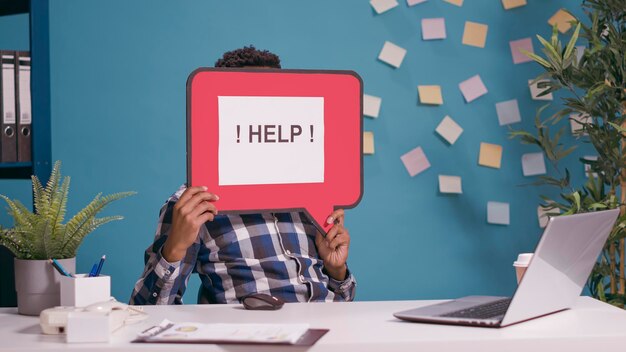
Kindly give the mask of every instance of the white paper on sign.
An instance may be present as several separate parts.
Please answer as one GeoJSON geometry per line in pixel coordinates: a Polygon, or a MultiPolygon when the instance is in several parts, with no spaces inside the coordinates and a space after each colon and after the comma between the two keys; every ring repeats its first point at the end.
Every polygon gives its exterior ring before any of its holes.
{"type": "Polygon", "coordinates": [[[449,193],[462,194],[462,180],[460,176],[439,175],[439,189],[441,193],[449,193]]]}
{"type": "Polygon", "coordinates": [[[426,18],[421,20],[422,36],[422,40],[428,40],[445,39],[446,37],[445,18],[426,18]]]}
{"type": "Polygon", "coordinates": [[[363,114],[369,117],[376,118],[378,117],[382,101],[380,97],[364,94],[363,97],[363,114]]]}
{"type": "Polygon", "coordinates": [[[555,216],[560,214],[561,213],[560,209],[556,208],[551,209],[547,209],[541,206],[538,206],[537,211],[539,224],[540,228],[545,228],[547,225],[550,216],[555,216]]]}
{"type": "Polygon", "coordinates": [[[467,103],[469,103],[478,98],[486,94],[487,94],[488,90],[483,83],[479,75],[475,75],[459,84],[459,87],[467,103]]]}
{"type": "Polygon", "coordinates": [[[546,169],[544,157],[543,152],[536,153],[528,153],[522,155],[522,160],[523,176],[531,176],[542,175],[546,173],[546,169]]]}
{"type": "Polygon", "coordinates": [[[396,68],[399,68],[405,56],[407,51],[403,48],[392,43],[388,41],[386,41],[378,57],[378,59],[396,68]]]}
{"type": "Polygon", "coordinates": [[[507,125],[519,122],[521,121],[521,118],[517,100],[513,99],[514,100],[504,101],[496,104],[497,115],[498,117],[500,127],[501,126],[507,125]]]}
{"type": "Polygon", "coordinates": [[[234,185],[286,184],[301,183],[324,183],[324,97],[281,97],[251,96],[218,96],[219,143],[218,148],[218,182],[219,186],[234,185]]]}
{"type": "Polygon", "coordinates": [[[540,88],[539,89],[538,84],[542,82],[547,82],[547,80],[541,80],[533,84],[533,80],[528,80],[529,88],[530,88],[531,96],[533,100],[544,100],[549,101],[553,100],[552,92],[548,94],[541,96],[538,95],[549,88],[540,88]]]}
{"type": "Polygon", "coordinates": [[[510,225],[510,218],[509,203],[496,202],[490,201],[487,205],[487,220],[489,224],[510,225]]]}
{"type": "Polygon", "coordinates": [[[377,14],[381,14],[399,5],[397,1],[398,0],[370,0],[370,5],[373,7],[377,14]]]}
{"type": "Polygon", "coordinates": [[[450,144],[454,144],[461,134],[462,134],[463,130],[453,119],[446,115],[444,118],[436,128],[436,132],[450,144]]]}

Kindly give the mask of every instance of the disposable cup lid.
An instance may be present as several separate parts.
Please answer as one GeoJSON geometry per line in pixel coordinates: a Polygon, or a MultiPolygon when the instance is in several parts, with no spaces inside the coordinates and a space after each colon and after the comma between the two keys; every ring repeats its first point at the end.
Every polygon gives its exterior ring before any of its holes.
{"type": "Polygon", "coordinates": [[[518,255],[517,262],[516,260],[513,264],[513,266],[528,266],[533,255],[533,253],[522,253],[518,255]]]}

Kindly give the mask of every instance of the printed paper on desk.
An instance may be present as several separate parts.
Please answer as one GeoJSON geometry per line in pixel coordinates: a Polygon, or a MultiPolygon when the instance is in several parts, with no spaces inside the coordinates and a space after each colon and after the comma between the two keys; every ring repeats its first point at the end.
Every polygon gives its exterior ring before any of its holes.
{"type": "Polygon", "coordinates": [[[441,87],[437,85],[423,85],[418,87],[418,93],[421,104],[434,105],[439,105],[443,104],[443,99],[441,89],[441,87]]]}
{"type": "Polygon", "coordinates": [[[428,40],[445,39],[446,37],[445,18],[426,18],[421,20],[422,36],[423,40],[428,40]]]}
{"type": "Polygon", "coordinates": [[[488,26],[484,24],[468,21],[466,21],[463,35],[462,44],[475,47],[484,48],[485,46],[488,29],[488,26]]]}
{"type": "Polygon", "coordinates": [[[508,101],[501,102],[496,104],[496,109],[499,122],[499,125],[502,126],[520,122],[521,118],[517,100],[513,99],[508,101]]]}
{"type": "Polygon", "coordinates": [[[527,4],[526,0],[502,0],[502,3],[505,10],[509,10],[515,8],[524,6],[527,4]]]}
{"type": "Polygon", "coordinates": [[[439,175],[439,189],[441,193],[445,193],[462,194],[462,180],[460,176],[439,175]]]}
{"type": "Polygon", "coordinates": [[[523,39],[515,40],[509,42],[514,64],[517,64],[534,61],[521,51],[525,51],[530,53],[534,53],[534,50],[531,38],[525,38],[523,39]]]}
{"type": "Polygon", "coordinates": [[[374,118],[377,118],[379,115],[382,99],[378,97],[366,94],[363,94],[363,115],[374,118]]]}
{"type": "Polygon", "coordinates": [[[462,134],[463,130],[453,119],[446,115],[444,118],[436,128],[436,132],[443,138],[451,145],[454,144],[461,134],[462,134]]]}
{"type": "Polygon", "coordinates": [[[566,33],[572,26],[571,21],[576,21],[576,18],[570,14],[564,9],[559,9],[547,22],[552,26],[556,25],[558,30],[562,33],[566,33]]]}
{"type": "Polygon", "coordinates": [[[542,80],[538,81],[533,84],[533,80],[528,80],[529,87],[532,99],[535,100],[544,100],[549,101],[553,100],[553,96],[552,93],[547,94],[542,96],[538,96],[543,92],[549,88],[540,88],[539,89],[538,84],[542,82],[547,82],[547,80],[542,80]]]}
{"type": "Polygon", "coordinates": [[[400,67],[405,56],[407,51],[403,48],[392,43],[393,42],[386,41],[378,57],[378,59],[396,68],[400,67]]]}
{"type": "Polygon", "coordinates": [[[399,5],[397,1],[398,0],[370,0],[370,5],[373,7],[377,14],[381,14],[389,10],[394,8],[399,5]]]}
{"type": "Polygon", "coordinates": [[[482,96],[487,94],[488,90],[483,83],[479,75],[476,75],[460,83],[459,87],[467,103],[469,103],[482,96]]]}
{"type": "Polygon", "coordinates": [[[522,155],[522,160],[523,176],[533,176],[546,174],[546,169],[544,157],[543,152],[538,152],[536,153],[528,153],[522,155]]]}
{"type": "Polygon", "coordinates": [[[254,213],[262,211],[305,210],[311,215],[320,231],[327,231],[326,218],[336,208],[350,208],[359,203],[362,192],[362,127],[361,110],[362,84],[359,76],[349,71],[228,69],[219,68],[202,68],[192,72],[187,85],[187,136],[188,185],[205,186],[221,198],[215,203],[221,213],[254,213]]]}

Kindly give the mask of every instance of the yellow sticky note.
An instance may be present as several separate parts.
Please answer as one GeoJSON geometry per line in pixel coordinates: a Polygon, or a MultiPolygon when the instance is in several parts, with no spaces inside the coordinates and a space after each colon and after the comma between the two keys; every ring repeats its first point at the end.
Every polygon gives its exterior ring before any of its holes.
{"type": "Polygon", "coordinates": [[[559,9],[547,22],[552,26],[557,25],[557,29],[562,33],[566,33],[572,26],[571,21],[575,21],[577,19],[571,15],[563,9],[559,9]]]}
{"type": "Polygon", "coordinates": [[[444,1],[455,5],[461,7],[463,5],[463,1],[465,0],[444,0],[444,1]]]}
{"type": "Polygon", "coordinates": [[[502,3],[505,10],[507,10],[519,7],[524,6],[527,4],[526,0],[502,0],[502,3]]]}
{"type": "Polygon", "coordinates": [[[502,151],[503,151],[502,146],[499,145],[486,143],[482,142],[480,145],[479,161],[479,165],[489,167],[495,168],[499,169],[501,167],[502,151]]]}
{"type": "Polygon", "coordinates": [[[463,36],[462,43],[466,45],[484,48],[486,40],[488,28],[488,25],[478,23],[469,21],[465,22],[464,32],[463,36]]]}
{"type": "Polygon", "coordinates": [[[418,86],[418,91],[420,102],[423,104],[435,105],[439,105],[443,104],[443,100],[442,96],[441,87],[437,85],[426,85],[422,86],[418,86]]]}
{"type": "Polygon", "coordinates": [[[374,154],[375,149],[374,148],[374,137],[373,132],[365,131],[363,133],[363,154],[369,155],[374,154]]]}

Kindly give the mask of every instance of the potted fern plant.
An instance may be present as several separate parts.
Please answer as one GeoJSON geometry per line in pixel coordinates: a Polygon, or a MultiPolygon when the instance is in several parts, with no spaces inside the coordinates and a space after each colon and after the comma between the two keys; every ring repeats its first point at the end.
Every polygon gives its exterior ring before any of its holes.
{"type": "Polygon", "coordinates": [[[549,41],[538,36],[543,48],[544,56],[526,53],[546,71],[535,81],[546,80],[537,86],[545,88],[542,95],[562,90],[565,94],[562,108],[551,117],[541,118],[544,107],[540,109],[535,120],[536,133],[525,131],[512,131],[511,136],[520,138],[522,142],[539,146],[553,166],[554,173],[539,178],[536,184],[545,184],[557,187],[562,195],[559,200],[543,197],[545,208],[559,208],[565,215],[621,207],[621,214],[616,223],[588,281],[588,288],[594,297],[623,308],[626,302],[626,81],[626,0],[584,0],[582,5],[589,21],[573,21],[576,27],[567,45],[563,45],[559,39],[556,26],[549,41]],[[581,162],[589,168],[588,179],[585,184],[577,187],[571,184],[569,171],[560,167],[559,162],[582,143],[590,144],[596,152],[595,159],[581,158],[581,162]],[[562,127],[555,133],[550,132],[565,118],[574,119],[581,127],[573,144],[567,147],[560,138],[567,127],[562,127]],[[582,53],[576,45],[580,35],[588,44],[582,53]]]}
{"type": "Polygon", "coordinates": [[[104,224],[116,220],[121,220],[122,216],[112,216],[97,218],[96,215],[112,202],[134,194],[134,192],[124,192],[103,196],[99,194],[85,207],[64,224],[70,181],[70,176],[61,177],[60,162],[57,161],[54,166],[45,188],[36,176],[32,177],[34,201],[34,212],[30,211],[18,200],[12,200],[2,194],[0,196],[8,205],[8,210],[14,221],[13,229],[0,229],[0,244],[9,249],[15,256],[15,283],[17,294],[18,314],[37,315],[44,309],[60,305],[58,274],[48,262],[52,258],[57,260],[70,272],[75,273],[75,258],[77,250],[85,236],[104,224]]]}

